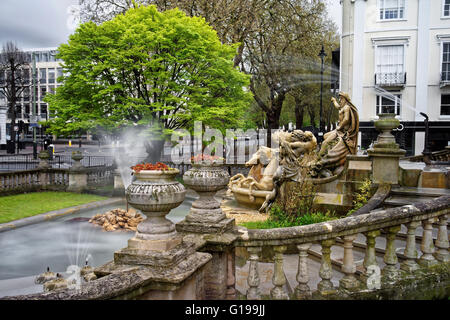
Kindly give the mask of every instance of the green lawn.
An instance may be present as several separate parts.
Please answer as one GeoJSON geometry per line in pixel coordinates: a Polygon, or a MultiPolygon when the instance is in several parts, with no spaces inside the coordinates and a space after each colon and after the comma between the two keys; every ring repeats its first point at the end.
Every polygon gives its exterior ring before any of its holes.
{"type": "Polygon", "coordinates": [[[33,193],[16,195],[0,197],[0,223],[4,223],[23,218],[32,216],[50,211],[69,207],[96,201],[107,199],[108,198],[89,194],[81,194],[65,192],[37,192],[33,193]]]}

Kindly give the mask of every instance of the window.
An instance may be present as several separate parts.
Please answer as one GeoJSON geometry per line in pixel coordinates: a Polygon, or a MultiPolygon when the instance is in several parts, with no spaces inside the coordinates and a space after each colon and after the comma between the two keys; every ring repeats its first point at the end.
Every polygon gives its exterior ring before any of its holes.
{"type": "Polygon", "coordinates": [[[450,17],[450,0],[444,0],[443,5],[443,17],[450,17]]]}
{"type": "Polygon", "coordinates": [[[376,84],[405,84],[404,63],[404,45],[389,45],[387,46],[378,46],[376,50],[376,84]]]}
{"type": "Polygon", "coordinates": [[[450,94],[443,94],[445,95],[441,95],[441,111],[440,113],[441,115],[450,116],[450,94]]]}
{"type": "Polygon", "coordinates": [[[48,52],[42,52],[40,53],[41,57],[40,61],[43,62],[48,62],[49,60],[48,56],[48,52]]]}
{"type": "Polygon", "coordinates": [[[28,87],[26,87],[23,92],[24,101],[30,101],[30,88],[28,87]]]}
{"type": "Polygon", "coordinates": [[[63,72],[62,68],[57,68],[57,79],[63,76],[63,72]]]}
{"type": "Polygon", "coordinates": [[[51,62],[55,62],[56,60],[56,56],[55,58],[56,52],[57,51],[50,51],[49,54],[49,61],[51,62]]]}
{"type": "Polygon", "coordinates": [[[15,110],[16,116],[17,118],[21,118],[22,117],[21,112],[22,114],[22,106],[19,104],[17,104],[15,110]]]}
{"type": "Polygon", "coordinates": [[[41,119],[46,119],[47,117],[47,104],[41,104],[40,107],[40,111],[41,119]]]}
{"type": "Polygon", "coordinates": [[[441,81],[446,82],[450,81],[450,42],[444,42],[442,43],[443,47],[442,66],[441,77],[441,81]]]}
{"type": "Polygon", "coordinates": [[[386,94],[382,95],[377,95],[376,104],[376,113],[377,115],[381,113],[393,113],[399,116],[400,115],[401,99],[401,95],[397,94],[391,94],[387,92],[386,94]]]}
{"type": "Polygon", "coordinates": [[[39,77],[40,83],[45,83],[47,82],[47,78],[46,69],[44,68],[40,68],[39,71],[39,77]]]}
{"type": "Polygon", "coordinates": [[[47,90],[46,86],[41,86],[40,89],[40,101],[43,101],[45,97],[47,90]]]}
{"type": "Polygon", "coordinates": [[[55,83],[56,74],[55,73],[55,68],[49,68],[48,71],[48,83],[52,83],[51,84],[55,83]]]}
{"type": "Polygon", "coordinates": [[[405,6],[405,0],[379,0],[379,14],[380,20],[385,20],[402,19],[404,18],[405,6]]]}

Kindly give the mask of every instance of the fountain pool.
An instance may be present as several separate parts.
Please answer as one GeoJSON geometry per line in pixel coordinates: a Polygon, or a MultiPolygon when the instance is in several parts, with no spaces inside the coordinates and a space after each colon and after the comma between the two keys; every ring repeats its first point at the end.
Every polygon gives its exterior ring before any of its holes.
{"type": "MultiPolygon", "coordinates": [[[[127,241],[134,236],[134,231],[121,231],[109,232],[103,231],[101,227],[88,222],[89,218],[98,213],[103,213],[115,208],[126,209],[126,203],[109,205],[70,215],[46,222],[39,223],[0,233],[0,297],[5,296],[42,292],[44,286],[34,284],[35,277],[46,270],[48,265],[53,272],[64,273],[69,265],[84,266],[86,260],[89,256],[89,265],[96,267],[112,260],[114,252],[127,246],[127,241]]],[[[193,199],[186,198],[180,206],[172,210],[166,217],[176,223],[184,219],[190,209],[193,199]]]]}

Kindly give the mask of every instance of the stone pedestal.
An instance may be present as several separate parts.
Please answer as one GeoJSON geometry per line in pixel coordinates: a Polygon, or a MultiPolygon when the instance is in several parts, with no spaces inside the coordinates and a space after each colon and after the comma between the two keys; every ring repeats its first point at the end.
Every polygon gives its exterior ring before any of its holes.
{"type": "Polygon", "coordinates": [[[68,192],[73,192],[80,193],[86,190],[87,186],[87,174],[88,173],[83,170],[72,170],[72,168],[69,172],[69,185],[67,189],[68,192]]]}
{"type": "Polygon", "coordinates": [[[231,230],[235,224],[234,219],[228,219],[222,210],[219,203],[215,200],[214,196],[217,191],[227,186],[229,179],[229,173],[222,169],[222,165],[210,164],[194,164],[192,169],[186,172],[183,177],[186,186],[196,191],[200,197],[193,203],[189,213],[183,221],[177,223],[176,228],[179,232],[212,234],[217,233],[223,233],[231,230]]]}
{"type": "Polygon", "coordinates": [[[40,160],[40,161],[37,168],[40,169],[46,169],[50,168],[49,162],[48,161],[50,157],[49,153],[47,150],[43,150],[39,152],[38,157],[40,160]]]}
{"type": "Polygon", "coordinates": [[[373,182],[377,184],[399,184],[399,159],[405,155],[406,151],[399,148],[399,146],[395,141],[395,137],[391,134],[391,130],[398,127],[400,123],[398,119],[396,119],[394,114],[379,114],[380,119],[375,121],[375,127],[381,132],[378,137],[377,140],[372,148],[368,150],[369,157],[372,159],[373,168],[372,172],[373,182]]]}
{"type": "Polygon", "coordinates": [[[114,261],[95,269],[95,275],[101,277],[112,274],[129,274],[131,278],[134,275],[143,279],[146,284],[138,287],[117,298],[122,299],[155,300],[201,300],[205,299],[205,270],[210,267],[211,254],[205,253],[195,252],[195,243],[183,242],[171,249],[162,251],[152,250],[145,250],[141,248],[133,248],[133,238],[129,242],[129,246],[114,253],[114,261]]]}

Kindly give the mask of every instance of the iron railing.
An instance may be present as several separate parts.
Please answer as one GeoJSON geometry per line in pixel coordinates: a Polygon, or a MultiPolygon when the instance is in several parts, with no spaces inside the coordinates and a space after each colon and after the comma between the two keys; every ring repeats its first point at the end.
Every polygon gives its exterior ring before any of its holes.
{"type": "Polygon", "coordinates": [[[375,76],[375,84],[379,86],[404,86],[406,83],[406,74],[405,72],[401,72],[399,73],[376,73],[375,76]]]}
{"type": "MultiPolygon", "coordinates": [[[[0,155],[0,171],[5,171],[28,170],[37,168],[40,161],[39,159],[34,159],[32,154],[24,154],[20,155],[0,155]]],[[[85,156],[81,161],[82,165],[86,167],[112,166],[114,162],[113,157],[109,156],[85,156]]],[[[51,168],[64,169],[70,168],[73,164],[73,160],[70,155],[54,155],[49,161],[51,168]]]]}

